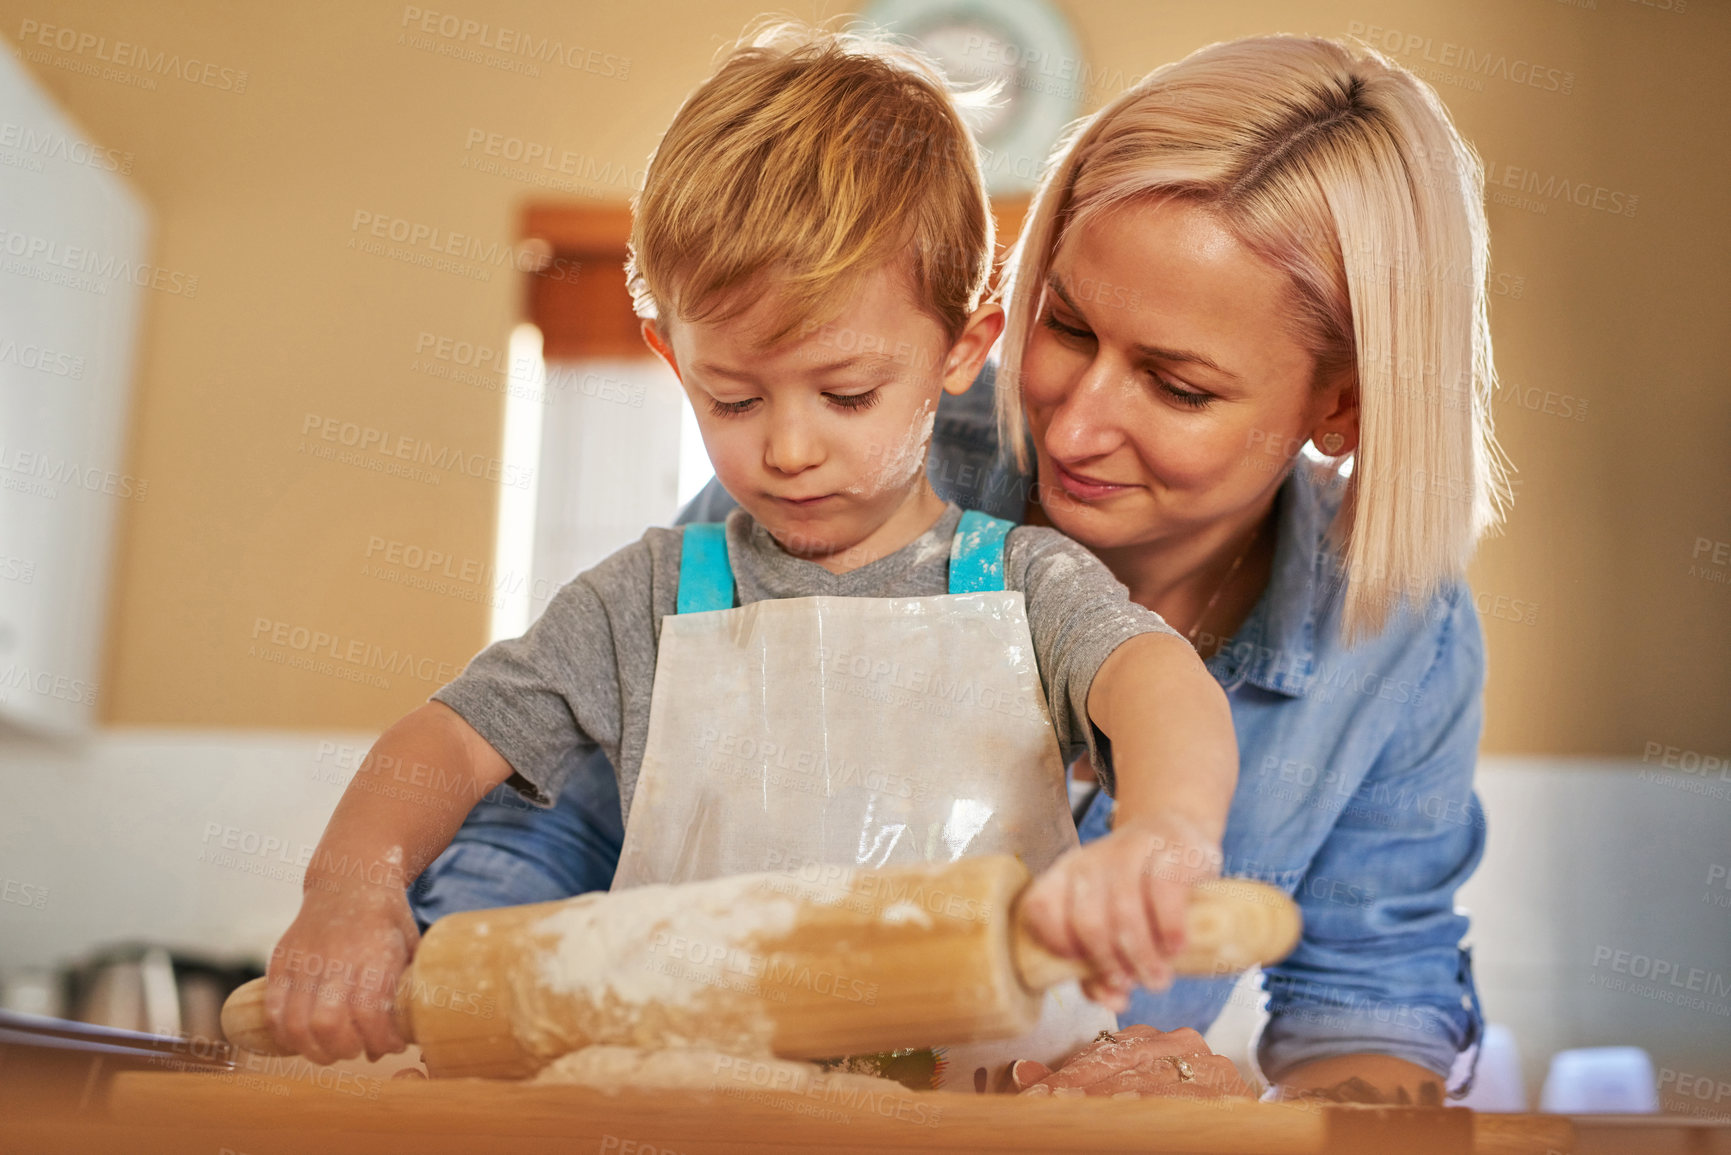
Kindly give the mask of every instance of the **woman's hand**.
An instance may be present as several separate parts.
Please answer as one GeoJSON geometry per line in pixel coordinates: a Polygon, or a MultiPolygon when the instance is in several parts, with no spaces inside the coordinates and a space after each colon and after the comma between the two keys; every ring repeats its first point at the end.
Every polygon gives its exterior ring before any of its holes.
{"type": "Polygon", "coordinates": [[[1148,1026],[1134,1025],[1084,1047],[1054,1072],[1039,1063],[1025,1060],[1012,1065],[1011,1076],[1018,1093],[1027,1095],[1216,1098],[1232,1096],[1253,1097],[1254,1092],[1239,1076],[1231,1061],[1211,1052],[1198,1032],[1187,1028],[1165,1033],[1148,1026]]]}
{"type": "Polygon", "coordinates": [[[1134,820],[1121,820],[1111,834],[1065,853],[1049,870],[1031,884],[1022,903],[1023,918],[1039,943],[1057,956],[1085,959],[1093,974],[1081,984],[1085,995],[1120,1014],[1126,1009],[1134,985],[1160,990],[1171,984],[1173,972],[1169,962],[1185,945],[1184,917],[1193,884],[1218,875],[1222,859],[1218,843],[1182,814],[1155,810],[1134,820]]]}
{"type": "Polygon", "coordinates": [[[277,945],[269,965],[265,1008],[278,1047],[322,1064],[355,1057],[364,1049],[369,1060],[405,1049],[406,1043],[394,1024],[393,1007],[398,980],[418,946],[419,932],[402,888],[361,883],[329,890],[308,889],[297,917],[277,945]]]}

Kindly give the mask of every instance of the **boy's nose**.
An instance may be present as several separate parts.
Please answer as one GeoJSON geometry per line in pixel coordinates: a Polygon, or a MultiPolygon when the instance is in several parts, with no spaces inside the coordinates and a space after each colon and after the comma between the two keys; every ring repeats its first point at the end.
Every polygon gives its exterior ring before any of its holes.
{"type": "Polygon", "coordinates": [[[821,441],[807,423],[795,417],[778,415],[771,425],[769,438],[765,448],[765,464],[769,469],[785,474],[797,474],[822,462],[823,452],[821,441]]]}

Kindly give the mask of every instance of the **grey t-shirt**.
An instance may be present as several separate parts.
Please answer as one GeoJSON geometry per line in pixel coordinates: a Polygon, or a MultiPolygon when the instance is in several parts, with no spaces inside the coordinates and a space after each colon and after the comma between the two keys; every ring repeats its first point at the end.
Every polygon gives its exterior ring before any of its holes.
{"type": "MultiPolygon", "coordinates": [[[[662,617],[676,613],[682,537],[680,529],[651,528],[639,539],[565,585],[523,637],[495,642],[477,655],[457,678],[431,695],[460,714],[511,764],[514,786],[535,802],[548,806],[573,768],[599,745],[614,765],[627,819],[645,747],[662,617]]],[[[1038,665],[1060,748],[1067,763],[1086,745],[1106,790],[1113,788],[1109,755],[1086,713],[1087,696],[1095,673],[1116,646],[1138,633],[1175,633],[1157,614],[1130,601],[1127,589],[1085,548],[1051,528],[1020,526],[1008,532],[1005,550],[1005,589],[1022,592],[1038,665]]],[[[765,529],[741,509],[730,513],[726,522],[727,547],[740,605],[766,599],[814,596],[921,597],[947,593],[951,544],[962,510],[952,502],[932,527],[899,551],[841,575],[785,552],[765,529]]]]}

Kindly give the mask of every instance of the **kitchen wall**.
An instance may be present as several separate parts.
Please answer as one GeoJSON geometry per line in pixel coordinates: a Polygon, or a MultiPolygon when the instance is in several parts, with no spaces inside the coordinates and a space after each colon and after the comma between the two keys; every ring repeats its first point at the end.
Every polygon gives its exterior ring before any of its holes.
{"type": "Polygon", "coordinates": [[[0,809],[0,871],[8,898],[0,904],[0,972],[56,966],[107,944],[142,940],[224,961],[263,960],[299,907],[302,872],[338,798],[372,737],[363,731],[287,732],[120,728],[77,744],[7,742],[8,804],[0,809]]]}
{"type": "MultiPolygon", "coordinates": [[[[568,62],[530,65],[421,28],[421,8],[374,0],[236,9],[204,0],[163,8],[109,0],[0,0],[5,42],[97,140],[121,153],[158,223],[156,263],[182,276],[148,295],[133,435],[124,468],[149,482],[147,499],[124,502],[102,698],[114,725],[373,731],[425,698],[486,641],[488,588],[470,575],[491,563],[505,381],[474,347],[501,354],[523,298],[512,245],[523,202],[553,195],[596,203],[621,201],[664,124],[719,45],[760,9],[755,1],[570,6],[523,2],[474,5],[475,18],[569,43],[568,62]],[[574,158],[549,184],[485,154],[491,134],[574,158]],[[377,564],[394,545],[448,558],[442,585],[377,564]],[[325,638],[321,663],[270,638],[325,638]],[[443,465],[416,470],[376,450],[381,442],[443,465]],[[372,237],[375,224],[421,238],[395,248],[372,237]],[[349,652],[389,656],[390,671],[340,660],[349,652]],[[344,436],[373,443],[350,454],[344,436]]],[[[1731,574],[1731,393],[1723,376],[1731,330],[1722,323],[1731,235],[1722,225],[1731,94],[1719,66],[1731,48],[1731,8],[1682,0],[1237,3],[1148,6],[1123,0],[1064,3],[1090,65],[1087,108],[1148,68],[1215,39],[1270,30],[1367,36],[1431,79],[1491,168],[1501,435],[1518,469],[1519,494],[1505,533],[1485,545],[1472,573],[1491,649],[1487,750],[1656,758],[1731,754],[1731,574]],[[1454,65],[1466,53],[1492,62],[1481,75],[1454,65]]]]}

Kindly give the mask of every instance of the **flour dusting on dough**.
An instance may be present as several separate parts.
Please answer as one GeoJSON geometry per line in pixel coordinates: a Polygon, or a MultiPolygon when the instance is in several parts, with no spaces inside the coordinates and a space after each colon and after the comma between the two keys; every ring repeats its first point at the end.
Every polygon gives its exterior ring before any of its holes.
{"type": "Polygon", "coordinates": [[[815,1064],[761,1056],[741,1057],[703,1048],[646,1049],[633,1047],[600,1045],[587,1047],[560,1058],[541,1071],[533,1081],[538,1084],[582,1085],[615,1092],[627,1088],[667,1089],[742,1093],[774,1091],[816,1098],[844,1090],[873,1095],[888,1093],[912,1095],[903,1085],[877,1076],[825,1070],[815,1064]]]}

